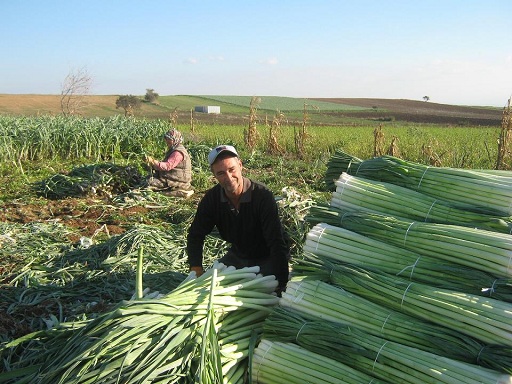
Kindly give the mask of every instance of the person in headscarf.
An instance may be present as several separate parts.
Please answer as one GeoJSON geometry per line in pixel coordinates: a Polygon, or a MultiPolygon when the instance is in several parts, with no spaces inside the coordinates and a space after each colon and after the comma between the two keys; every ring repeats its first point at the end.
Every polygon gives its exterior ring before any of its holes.
{"type": "Polygon", "coordinates": [[[189,196],[193,193],[191,186],[192,173],[191,168],[191,159],[186,149],[183,144],[183,136],[178,130],[172,128],[163,135],[168,148],[162,161],[159,161],[150,156],[146,157],[146,161],[153,171],[153,175],[148,179],[148,187],[153,190],[159,190],[173,192],[178,196],[182,195],[189,196]]]}

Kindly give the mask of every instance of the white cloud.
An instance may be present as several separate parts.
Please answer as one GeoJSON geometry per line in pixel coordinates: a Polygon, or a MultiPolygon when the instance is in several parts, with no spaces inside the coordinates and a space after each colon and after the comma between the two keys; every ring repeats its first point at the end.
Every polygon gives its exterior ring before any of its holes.
{"type": "Polygon", "coordinates": [[[217,61],[221,62],[224,61],[224,57],[220,55],[216,56],[209,56],[209,60],[213,61],[217,61]]]}
{"type": "Polygon", "coordinates": [[[193,65],[198,63],[198,60],[195,58],[189,58],[184,61],[187,64],[191,64],[193,65]]]}
{"type": "Polygon", "coordinates": [[[271,65],[275,65],[279,62],[277,58],[273,57],[272,58],[268,58],[263,60],[258,61],[262,64],[271,65]]]}

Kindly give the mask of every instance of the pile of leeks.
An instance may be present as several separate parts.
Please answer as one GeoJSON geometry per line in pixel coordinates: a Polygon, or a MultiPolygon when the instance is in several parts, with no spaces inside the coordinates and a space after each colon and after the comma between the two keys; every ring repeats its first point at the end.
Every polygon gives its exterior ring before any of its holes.
{"type": "Polygon", "coordinates": [[[327,169],[326,182],[332,180],[332,204],[312,206],[306,219],[311,225],[304,244],[305,257],[293,264],[292,278],[277,306],[265,321],[262,340],[255,351],[252,366],[252,379],[259,383],[351,382],[424,383],[512,383],[512,237],[510,233],[512,193],[512,178],[507,172],[436,169],[388,157],[364,161],[338,153],[327,169]]]}

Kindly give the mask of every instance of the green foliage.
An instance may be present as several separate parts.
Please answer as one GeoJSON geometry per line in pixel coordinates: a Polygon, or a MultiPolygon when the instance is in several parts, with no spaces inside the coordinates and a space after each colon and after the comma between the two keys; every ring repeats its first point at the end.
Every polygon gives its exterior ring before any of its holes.
{"type": "Polygon", "coordinates": [[[153,91],[155,90],[152,89],[147,89],[144,98],[145,101],[151,103],[155,103],[157,100],[159,96],[159,94],[153,91]]]}
{"type": "Polygon", "coordinates": [[[141,100],[136,96],[130,95],[122,95],[124,96],[119,96],[117,100],[116,101],[116,109],[120,108],[124,109],[125,113],[125,116],[132,115],[133,115],[133,111],[140,108],[141,104],[141,100]]]}

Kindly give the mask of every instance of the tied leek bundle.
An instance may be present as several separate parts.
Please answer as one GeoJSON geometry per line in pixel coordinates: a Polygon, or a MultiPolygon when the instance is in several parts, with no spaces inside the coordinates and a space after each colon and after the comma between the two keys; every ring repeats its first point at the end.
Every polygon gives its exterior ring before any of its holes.
{"type": "Polygon", "coordinates": [[[335,182],[336,190],[332,195],[331,205],[345,210],[360,210],[393,216],[407,220],[459,225],[477,228],[510,234],[512,230],[512,217],[508,216],[497,217],[460,208],[456,205],[413,190],[389,183],[375,181],[353,176],[343,172],[335,182]]]}
{"type": "Polygon", "coordinates": [[[325,178],[328,186],[334,191],[334,181],[344,172],[352,175],[390,183],[421,192],[435,198],[449,201],[461,205],[466,209],[477,212],[479,211],[493,215],[504,216],[512,216],[512,175],[508,172],[500,172],[489,170],[469,170],[445,167],[432,167],[404,160],[386,155],[365,160],[337,151],[329,163],[325,178]]]}
{"type": "Polygon", "coordinates": [[[425,351],[437,355],[478,365],[501,372],[512,374],[512,347],[497,345],[488,345],[455,330],[435,324],[407,314],[392,310],[343,289],[310,277],[294,276],[289,283],[279,302],[280,307],[293,309],[306,318],[311,320],[320,319],[336,323],[341,323],[355,326],[367,333],[381,338],[425,351]]]}
{"type": "Polygon", "coordinates": [[[380,380],[372,376],[354,369],[345,364],[323,355],[312,352],[295,344],[262,339],[258,346],[254,351],[251,377],[253,383],[264,384],[299,384],[310,383],[337,384],[341,383],[350,384],[370,383],[375,384],[384,384],[389,382],[380,380]]]}
{"type": "Polygon", "coordinates": [[[323,222],[341,227],[357,233],[401,247],[411,250],[421,255],[430,256],[483,271],[497,277],[512,278],[512,236],[500,233],[453,225],[409,221],[401,220],[395,217],[359,211],[350,211],[318,205],[311,208],[306,220],[313,224],[323,222]]]}
{"type": "Polygon", "coordinates": [[[377,270],[411,280],[442,288],[461,291],[473,294],[492,297],[499,300],[512,302],[512,284],[508,284],[512,279],[497,279],[492,275],[479,270],[430,256],[422,255],[407,249],[403,248],[353,232],[343,228],[324,223],[320,223],[313,226],[307,234],[303,247],[304,252],[363,267],[377,270]]]}
{"type": "Polygon", "coordinates": [[[304,318],[294,311],[277,307],[265,321],[263,338],[276,342],[294,343],[312,352],[334,359],[359,371],[386,381],[390,383],[403,384],[420,384],[432,382],[439,383],[478,383],[499,384],[512,383],[512,376],[436,355],[365,333],[358,328],[350,325],[330,322],[323,320],[312,320],[304,318]]]}
{"type": "Polygon", "coordinates": [[[327,281],[343,288],[354,294],[359,295],[369,300],[395,310],[430,321],[442,326],[456,330],[485,343],[512,346],[512,304],[489,298],[485,298],[468,294],[461,292],[442,289],[419,283],[414,283],[407,280],[346,264],[334,262],[317,257],[316,260],[311,258],[307,261],[300,261],[294,266],[294,270],[304,275],[310,275],[315,274],[320,280],[327,281]]]}
{"type": "Polygon", "coordinates": [[[258,267],[236,269],[218,264],[197,279],[189,278],[174,290],[161,298],[133,300],[121,303],[116,309],[97,318],[76,329],[71,327],[32,334],[7,344],[1,352],[5,368],[0,377],[1,383],[117,383],[121,382],[140,383],[186,383],[199,382],[203,383],[242,382],[248,359],[249,341],[261,333],[262,322],[279,299],[274,292],[277,286],[277,281],[274,276],[260,276],[258,267]]]}

